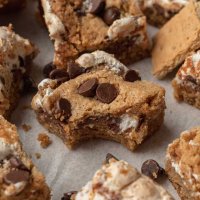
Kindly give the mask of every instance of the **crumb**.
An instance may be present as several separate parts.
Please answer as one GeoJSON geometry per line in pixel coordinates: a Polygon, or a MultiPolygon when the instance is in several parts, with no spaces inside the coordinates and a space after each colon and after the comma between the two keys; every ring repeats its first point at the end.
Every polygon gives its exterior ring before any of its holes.
{"type": "Polygon", "coordinates": [[[39,153],[35,153],[35,157],[38,159],[42,158],[41,157],[41,154],[39,153]]]}
{"type": "Polygon", "coordinates": [[[32,111],[31,105],[25,105],[23,106],[22,107],[23,110],[31,109],[32,111]]]}
{"type": "Polygon", "coordinates": [[[39,141],[42,148],[47,148],[52,142],[50,138],[47,134],[43,133],[40,133],[38,136],[37,140],[39,141]]]}
{"type": "Polygon", "coordinates": [[[25,132],[29,132],[27,131],[31,130],[32,127],[31,126],[26,124],[22,124],[22,127],[25,132]]]}

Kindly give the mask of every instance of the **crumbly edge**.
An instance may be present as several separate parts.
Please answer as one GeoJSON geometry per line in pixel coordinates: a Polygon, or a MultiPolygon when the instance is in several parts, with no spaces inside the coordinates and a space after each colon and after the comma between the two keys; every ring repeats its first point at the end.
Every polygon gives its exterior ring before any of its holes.
{"type": "Polygon", "coordinates": [[[172,85],[174,89],[174,96],[178,102],[184,101],[185,102],[191,105],[196,107],[196,108],[200,109],[200,97],[199,92],[194,90],[192,87],[188,86],[184,86],[180,84],[178,84],[176,80],[173,80],[172,83],[172,85]]]}

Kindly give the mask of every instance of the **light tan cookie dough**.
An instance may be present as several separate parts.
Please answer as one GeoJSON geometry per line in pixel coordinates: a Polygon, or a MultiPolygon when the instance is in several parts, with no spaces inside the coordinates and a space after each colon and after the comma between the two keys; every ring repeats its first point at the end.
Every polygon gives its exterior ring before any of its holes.
{"type": "Polygon", "coordinates": [[[16,11],[24,7],[26,2],[26,0],[0,0],[0,13],[4,12],[2,13],[12,12],[16,11]]]}
{"type": "Polygon", "coordinates": [[[3,200],[50,200],[50,191],[47,185],[46,185],[44,176],[40,173],[27,156],[23,150],[18,136],[16,127],[8,122],[0,115],[0,158],[1,162],[0,169],[0,199],[3,200]]]}
{"type": "Polygon", "coordinates": [[[30,69],[30,63],[35,56],[37,51],[34,45],[28,40],[21,37],[14,32],[11,25],[8,27],[0,27],[0,114],[7,117],[14,108],[20,95],[20,91],[22,90],[23,84],[23,79],[27,74],[30,69]]]}
{"type": "Polygon", "coordinates": [[[193,53],[188,57],[187,57],[184,63],[180,68],[176,75],[176,76],[172,82],[172,83],[174,90],[174,94],[175,98],[179,101],[184,101],[200,109],[200,51],[198,51],[193,53]]]}
{"type": "Polygon", "coordinates": [[[140,7],[144,14],[146,15],[148,23],[149,23],[152,25],[159,27],[163,26],[164,24],[176,14],[185,6],[189,3],[189,0],[138,0],[140,7]]]}
{"type": "Polygon", "coordinates": [[[200,158],[199,154],[200,150],[200,127],[199,127],[186,131],[184,131],[179,138],[174,141],[168,147],[166,159],[166,171],[168,175],[170,180],[175,188],[179,194],[180,198],[183,200],[199,200],[200,198],[200,158]]]}
{"type": "Polygon", "coordinates": [[[166,24],[160,29],[155,38],[155,44],[152,52],[153,72],[154,75],[159,78],[163,78],[174,69],[182,64],[186,58],[190,53],[199,49],[200,47],[200,2],[193,0],[174,17],[166,24]]]}
{"type": "Polygon", "coordinates": [[[77,144],[83,140],[87,140],[91,138],[101,138],[113,140],[124,144],[128,149],[133,150],[149,136],[157,131],[163,122],[165,106],[165,92],[163,88],[157,85],[147,81],[141,81],[138,73],[133,70],[128,70],[128,68],[117,60],[111,55],[101,51],[97,51],[90,54],[84,54],[75,61],[67,71],[55,69],[50,74],[51,79],[46,79],[41,82],[38,87],[38,92],[32,101],[32,107],[35,111],[39,120],[47,129],[61,137],[64,142],[68,147],[72,148],[77,144]]]}
{"type": "MultiPolygon", "coordinates": [[[[142,175],[132,166],[126,162],[122,160],[117,160],[114,158],[110,158],[107,163],[102,166],[94,175],[91,181],[86,184],[78,193],[74,193],[70,198],[69,194],[67,199],[76,200],[109,200],[107,199],[131,200],[174,200],[167,191],[152,180],[146,176],[142,175]]],[[[64,196],[67,197],[67,194],[64,196]]]]}
{"type": "Polygon", "coordinates": [[[70,59],[74,59],[81,55],[82,53],[89,52],[100,49],[115,55],[120,61],[127,63],[131,63],[142,58],[143,58],[149,54],[149,42],[146,29],[146,18],[141,12],[135,1],[111,0],[70,0],[66,1],[54,0],[40,0],[44,11],[44,16],[51,38],[54,42],[55,51],[54,62],[55,65],[61,68],[67,67],[67,63],[70,59]]]}

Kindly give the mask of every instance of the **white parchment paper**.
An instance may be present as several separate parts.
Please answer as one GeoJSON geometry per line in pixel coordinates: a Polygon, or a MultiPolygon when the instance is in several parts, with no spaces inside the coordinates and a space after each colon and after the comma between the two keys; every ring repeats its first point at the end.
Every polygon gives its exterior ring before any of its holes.
{"type": "MultiPolygon", "coordinates": [[[[163,86],[166,90],[166,101],[167,107],[164,124],[158,133],[149,139],[144,143],[133,153],[128,150],[120,144],[114,142],[101,140],[93,140],[82,144],[75,150],[71,151],[64,145],[60,139],[53,135],[49,134],[54,143],[45,150],[41,148],[37,140],[38,133],[47,132],[37,121],[34,112],[31,110],[24,110],[23,107],[30,104],[32,96],[22,98],[17,109],[14,113],[12,118],[12,122],[17,125],[24,147],[27,153],[32,156],[34,162],[45,175],[48,183],[52,189],[53,196],[53,200],[59,200],[65,191],[78,190],[89,181],[95,172],[100,166],[105,157],[108,152],[113,154],[120,159],[124,159],[139,169],[144,161],[148,159],[156,159],[163,167],[167,145],[179,136],[180,132],[200,124],[200,111],[184,103],[178,104],[173,97],[173,91],[171,85],[171,81],[175,74],[172,74],[164,80],[160,81],[151,76],[151,59],[146,59],[131,66],[139,71],[143,79],[155,82],[163,86]],[[31,125],[32,129],[27,133],[22,129],[22,124],[26,124],[31,125]],[[41,159],[36,159],[35,153],[41,153],[41,159]]],[[[7,25],[11,23],[14,25],[16,32],[27,38],[31,39],[40,49],[40,53],[34,63],[32,76],[37,83],[43,78],[42,73],[43,66],[53,60],[53,45],[49,39],[47,30],[40,24],[36,17],[37,5],[36,1],[32,0],[29,0],[27,8],[19,13],[15,13],[5,16],[0,16],[0,25],[7,25]]],[[[173,195],[175,199],[179,199],[171,184],[165,179],[159,182],[173,195]]],[[[153,35],[157,30],[153,28],[149,28],[150,35],[153,35]]]]}

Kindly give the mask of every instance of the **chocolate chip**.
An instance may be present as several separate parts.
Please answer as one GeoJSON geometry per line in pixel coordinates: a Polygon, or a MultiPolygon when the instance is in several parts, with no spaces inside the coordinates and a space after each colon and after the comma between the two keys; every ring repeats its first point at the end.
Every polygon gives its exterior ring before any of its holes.
{"type": "Polygon", "coordinates": [[[185,80],[190,82],[194,84],[197,84],[197,80],[193,77],[191,75],[187,75],[185,78],[185,80]]]}
{"type": "Polygon", "coordinates": [[[49,75],[50,79],[54,79],[67,78],[65,79],[69,80],[69,74],[63,69],[55,69],[51,71],[49,75]]]}
{"type": "Polygon", "coordinates": [[[51,62],[46,65],[45,66],[43,70],[43,73],[44,77],[49,78],[49,76],[52,70],[56,68],[54,64],[52,63],[54,62],[51,62]]]}
{"type": "Polygon", "coordinates": [[[72,192],[65,193],[61,200],[73,200],[70,198],[78,192],[76,191],[70,191],[72,192]]]}
{"type": "Polygon", "coordinates": [[[88,12],[94,14],[98,14],[102,12],[104,10],[105,6],[105,0],[91,0],[90,3],[88,12]]]}
{"type": "Polygon", "coordinates": [[[118,93],[118,92],[115,86],[109,83],[104,83],[100,84],[97,88],[96,93],[98,100],[104,103],[110,104],[108,103],[110,103],[117,97],[118,93]]]}
{"type": "Polygon", "coordinates": [[[25,66],[25,62],[24,59],[20,56],[18,56],[20,67],[24,67],[25,66]]]}
{"type": "Polygon", "coordinates": [[[91,78],[93,79],[90,79],[86,81],[81,85],[80,86],[78,89],[78,93],[83,96],[88,97],[94,97],[96,92],[96,89],[98,85],[98,82],[96,78],[91,78]]]}
{"type": "Polygon", "coordinates": [[[10,184],[15,184],[20,182],[27,181],[29,180],[30,174],[28,171],[20,170],[12,170],[14,171],[10,171],[4,178],[5,183],[10,184]]]}
{"type": "Polygon", "coordinates": [[[68,81],[69,79],[69,77],[65,77],[57,79],[57,81],[58,85],[62,85],[61,84],[68,81]]]}
{"type": "Polygon", "coordinates": [[[141,78],[138,73],[134,70],[128,70],[125,75],[124,78],[125,81],[134,82],[140,80],[141,80],[141,78]]]}
{"type": "Polygon", "coordinates": [[[79,64],[72,62],[68,65],[68,72],[70,79],[76,78],[78,76],[84,73],[85,72],[85,68],[79,66],[79,64]]]}
{"type": "Polygon", "coordinates": [[[103,17],[104,22],[108,25],[111,26],[114,21],[120,18],[120,12],[118,8],[114,7],[109,7],[111,8],[107,8],[104,12],[103,17]]]}
{"type": "Polygon", "coordinates": [[[154,160],[148,160],[144,162],[141,169],[142,173],[147,176],[153,179],[157,179],[160,175],[164,174],[164,169],[160,167],[158,163],[154,160]]]}
{"type": "Polygon", "coordinates": [[[58,106],[59,112],[60,110],[65,117],[65,119],[69,119],[69,118],[71,115],[71,106],[70,102],[66,99],[64,98],[60,98],[57,103],[57,108],[58,106]]]}
{"type": "Polygon", "coordinates": [[[22,93],[24,94],[28,94],[32,93],[37,92],[37,88],[35,83],[30,77],[26,76],[24,77],[23,78],[23,89],[22,93]]]}
{"type": "Polygon", "coordinates": [[[11,156],[9,159],[9,161],[11,165],[12,168],[14,168],[28,171],[28,169],[23,163],[21,160],[14,156],[11,156]]]}
{"type": "Polygon", "coordinates": [[[110,159],[113,159],[118,161],[118,159],[114,156],[112,154],[108,153],[106,156],[106,163],[109,163],[110,159]]]}

